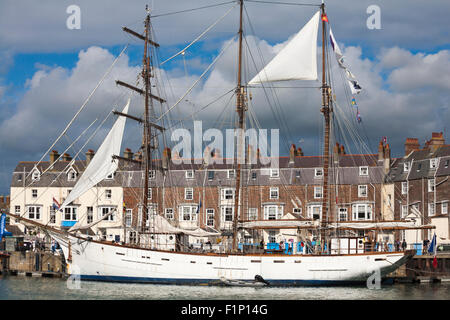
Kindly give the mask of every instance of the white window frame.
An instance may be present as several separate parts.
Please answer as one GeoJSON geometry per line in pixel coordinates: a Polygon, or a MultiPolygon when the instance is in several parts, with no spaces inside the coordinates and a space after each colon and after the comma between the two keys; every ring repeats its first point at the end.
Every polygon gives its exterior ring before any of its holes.
{"type": "Polygon", "coordinates": [[[194,192],[193,188],[185,188],[184,191],[185,194],[184,195],[185,200],[193,200],[194,198],[194,192]]]}
{"type": "Polygon", "coordinates": [[[29,205],[31,206],[27,206],[28,218],[28,219],[33,220],[41,220],[42,208],[42,206],[38,205],[29,205]]]}
{"type": "Polygon", "coordinates": [[[346,207],[339,207],[338,210],[338,221],[348,221],[348,208],[346,207]],[[345,215],[345,219],[341,218],[345,215]]]}
{"type": "Polygon", "coordinates": [[[280,177],[280,173],[278,168],[271,168],[270,171],[270,178],[278,178],[280,177]]]}
{"type": "Polygon", "coordinates": [[[434,203],[428,203],[428,216],[434,216],[436,213],[435,207],[434,203]]]}
{"type": "Polygon", "coordinates": [[[323,168],[315,168],[314,171],[314,178],[322,178],[323,176],[323,168]]]}
{"type": "Polygon", "coordinates": [[[307,206],[307,214],[308,218],[316,220],[317,219],[322,219],[322,205],[318,204],[312,204],[307,206]],[[317,216],[317,212],[314,211],[318,211],[318,217],[316,218],[313,217],[316,216],[317,216]]]}
{"type": "Polygon", "coordinates": [[[234,218],[234,206],[222,206],[221,209],[221,218],[223,223],[232,222],[234,218]],[[228,217],[229,219],[226,218],[228,217]]]}
{"type": "Polygon", "coordinates": [[[368,166],[360,166],[359,169],[359,175],[362,176],[368,176],[368,172],[369,172],[368,166]]]}
{"type": "Polygon", "coordinates": [[[323,196],[323,187],[321,186],[315,186],[314,189],[314,199],[321,199],[323,196]]]}
{"type": "Polygon", "coordinates": [[[206,211],[206,225],[210,227],[214,227],[215,221],[215,210],[212,208],[207,208],[206,211]]]}
{"type": "Polygon", "coordinates": [[[403,171],[405,172],[409,172],[410,170],[410,162],[404,162],[403,165],[403,171]]]}
{"type": "Polygon", "coordinates": [[[231,170],[227,170],[227,178],[230,179],[235,179],[236,175],[235,170],[233,169],[231,170]]]}
{"type": "Polygon", "coordinates": [[[435,186],[435,180],[434,178],[432,179],[428,179],[428,192],[434,192],[435,186]]]}
{"type": "Polygon", "coordinates": [[[352,207],[352,220],[355,221],[359,221],[372,220],[372,206],[371,204],[367,204],[361,203],[363,204],[357,203],[359,204],[353,204],[352,207]],[[360,213],[364,213],[364,217],[360,217],[360,213]],[[358,210],[363,207],[363,211],[358,210]]]}
{"type": "Polygon", "coordinates": [[[126,209],[125,218],[125,226],[127,227],[131,227],[132,225],[133,209],[129,208],[126,209]]]}
{"type": "Polygon", "coordinates": [[[54,207],[53,206],[49,206],[49,224],[55,224],[56,222],[56,211],[54,207]]]}
{"type": "Polygon", "coordinates": [[[39,181],[40,179],[40,174],[39,170],[35,168],[33,171],[31,177],[32,175],[32,181],[39,181]]]}
{"type": "Polygon", "coordinates": [[[276,220],[281,219],[281,218],[283,214],[283,207],[278,205],[265,205],[264,208],[264,220],[276,220]]]}
{"type": "Polygon", "coordinates": [[[107,200],[111,200],[112,198],[112,190],[110,189],[105,189],[105,199],[107,200]]]}
{"type": "Polygon", "coordinates": [[[257,172],[256,171],[252,171],[251,174],[251,176],[252,180],[256,180],[257,178],[257,172]]]}
{"type": "Polygon", "coordinates": [[[75,181],[77,177],[77,173],[72,167],[67,173],[67,180],[70,181],[75,181]]]}
{"type": "Polygon", "coordinates": [[[448,202],[442,202],[441,205],[441,214],[448,214],[448,202]]]}
{"type": "Polygon", "coordinates": [[[437,168],[438,160],[437,158],[433,158],[431,159],[430,160],[430,169],[434,169],[437,168]]]}
{"type": "Polygon", "coordinates": [[[222,188],[221,191],[221,200],[223,201],[230,200],[234,200],[234,196],[235,190],[232,188],[222,188]]]}
{"type": "Polygon", "coordinates": [[[165,208],[164,213],[165,218],[168,220],[174,220],[174,212],[173,208],[165,208]]]}
{"type": "Polygon", "coordinates": [[[405,218],[408,214],[408,205],[401,205],[401,218],[405,218]]]}
{"type": "Polygon", "coordinates": [[[74,206],[68,206],[64,208],[63,219],[63,221],[77,221],[77,215],[78,207],[74,206]],[[68,217],[70,218],[67,218],[68,217]]]}
{"type": "Polygon", "coordinates": [[[114,178],[115,173],[114,172],[110,174],[104,179],[107,180],[113,180],[114,178]]]}
{"type": "Polygon", "coordinates": [[[185,173],[185,178],[188,179],[194,179],[195,175],[194,174],[194,170],[186,170],[185,173]]]}
{"type": "MultiPolygon", "coordinates": [[[[98,209],[98,213],[99,219],[111,212],[111,210],[115,210],[117,208],[114,206],[99,206],[98,209]]],[[[108,221],[113,222],[111,221],[116,221],[116,215],[117,211],[115,212],[107,218],[102,221],[108,221]]]]}
{"type": "Polygon", "coordinates": [[[147,197],[148,195],[148,200],[151,200],[152,199],[153,191],[152,193],[152,188],[148,188],[148,193],[147,197]]]}
{"type": "Polygon", "coordinates": [[[248,220],[258,220],[258,208],[248,208],[248,220]]]}
{"type": "Polygon", "coordinates": [[[268,243],[275,243],[276,241],[276,237],[278,232],[275,230],[269,230],[268,233],[268,243]]]}
{"type": "Polygon", "coordinates": [[[279,199],[279,188],[277,187],[271,187],[269,193],[269,198],[272,199],[279,199]]]}
{"type": "Polygon", "coordinates": [[[32,196],[31,194],[32,198],[38,198],[38,190],[36,189],[32,189],[31,192],[32,196]]]}
{"type": "Polygon", "coordinates": [[[149,179],[152,180],[156,178],[156,170],[149,170],[149,179]]]}
{"type": "Polygon", "coordinates": [[[92,223],[94,218],[94,207],[92,206],[87,206],[86,209],[86,215],[87,223],[92,223]]]}
{"type": "Polygon", "coordinates": [[[293,208],[293,213],[298,214],[302,214],[302,208],[293,208]]]}
{"type": "Polygon", "coordinates": [[[408,182],[402,182],[401,185],[401,193],[403,194],[407,194],[408,192],[408,182]]]}
{"type": "Polygon", "coordinates": [[[197,221],[197,206],[189,205],[184,205],[179,207],[179,220],[182,221],[197,221]]]}
{"type": "Polygon", "coordinates": [[[15,205],[15,211],[14,211],[16,215],[20,215],[21,210],[21,206],[19,205],[15,205]]]}
{"type": "Polygon", "coordinates": [[[364,197],[364,198],[368,197],[368,186],[366,185],[358,185],[358,197],[364,197]]]}

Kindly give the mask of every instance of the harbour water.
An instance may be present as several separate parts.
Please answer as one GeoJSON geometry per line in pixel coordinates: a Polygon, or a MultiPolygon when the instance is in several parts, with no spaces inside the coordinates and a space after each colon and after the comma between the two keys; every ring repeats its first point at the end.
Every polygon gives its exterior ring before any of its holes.
{"type": "Polygon", "coordinates": [[[138,300],[417,300],[450,300],[450,283],[397,284],[391,285],[382,285],[380,289],[369,289],[365,287],[294,287],[289,288],[277,287],[253,288],[243,287],[188,286],[174,285],[130,284],[81,281],[78,288],[68,285],[66,279],[17,276],[2,276],[0,280],[0,300],[138,300]]]}

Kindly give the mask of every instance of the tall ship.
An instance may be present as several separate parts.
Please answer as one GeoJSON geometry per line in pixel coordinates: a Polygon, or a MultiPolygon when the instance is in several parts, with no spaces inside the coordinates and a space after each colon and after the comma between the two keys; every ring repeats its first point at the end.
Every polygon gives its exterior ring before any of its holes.
{"type": "MultiPolygon", "coordinates": [[[[170,108],[161,94],[165,91],[159,87],[158,44],[155,39],[151,21],[152,17],[148,9],[144,22],[144,32],[136,32],[124,26],[124,32],[144,43],[142,70],[135,85],[117,79],[116,84],[129,90],[144,100],[143,117],[129,114],[130,98],[121,111],[112,110],[117,118],[102,144],[83,170],[82,174],[60,204],[54,197],[56,212],[71,218],[73,203],[100,185],[108,183],[120,166],[130,168],[129,180],[138,180],[139,188],[129,188],[115,208],[103,210],[100,220],[86,219],[84,224],[79,221],[57,228],[48,223],[40,223],[21,214],[8,213],[15,221],[43,230],[60,244],[66,260],[68,273],[86,280],[175,284],[225,284],[250,285],[258,283],[283,286],[363,284],[376,275],[381,278],[394,271],[407,262],[414,254],[414,250],[388,252],[375,245],[375,240],[368,242],[365,234],[376,234],[382,230],[401,230],[431,228],[404,221],[380,221],[372,211],[355,206],[354,219],[339,217],[331,212],[331,204],[339,197],[329,184],[337,179],[345,179],[345,170],[340,170],[332,150],[333,134],[339,126],[334,124],[336,112],[340,109],[331,82],[331,57],[336,55],[338,66],[346,75],[345,81],[353,94],[362,89],[343,61],[343,56],[331,31],[324,3],[316,5],[318,11],[266,66],[247,82],[243,80],[244,5],[244,1],[240,0],[234,5],[239,7],[239,28],[237,34],[237,81],[234,89],[236,118],[235,127],[236,148],[231,163],[211,165],[217,159],[213,149],[204,148],[206,157],[198,164],[184,163],[187,157],[173,154],[166,144],[165,134],[171,130],[172,124],[167,120],[172,111],[192,90],[193,86],[170,108]],[[256,123],[253,112],[257,113],[257,109],[249,109],[249,88],[262,88],[278,81],[320,81],[321,98],[317,103],[323,116],[323,155],[319,157],[321,185],[316,207],[311,207],[307,215],[297,210],[284,220],[275,205],[268,205],[265,219],[255,219],[248,205],[252,200],[249,194],[252,168],[265,169],[268,177],[284,175],[270,156],[265,157],[266,163],[261,163],[260,151],[246,141],[245,130],[256,123]],[[211,176],[207,169],[201,177],[195,174],[197,168],[208,168],[225,169],[232,179],[218,181],[218,187],[227,187],[220,196],[227,203],[221,213],[226,223],[225,231],[216,228],[186,227],[204,211],[206,187],[185,191],[184,199],[180,199],[164,189],[171,183],[171,168],[184,168],[187,178],[208,180],[211,176]],[[142,142],[138,157],[120,156],[124,128],[127,121],[138,123],[142,128],[142,142]],[[152,204],[149,190],[157,186],[165,198],[174,202],[172,207],[180,208],[178,214],[184,216],[183,223],[173,223],[169,217],[172,213],[152,204]],[[101,224],[120,214],[124,223],[115,226],[123,236],[115,240],[89,232],[96,224],[101,224]],[[289,239],[281,247],[261,238],[261,231],[272,229],[289,230],[289,239]],[[317,72],[317,37],[321,37],[321,76],[317,72]],[[208,239],[199,250],[194,250],[190,238],[208,239]],[[130,217],[131,224],[125,223],[127,207],[137,208],[138,214],[130,217]],[[358,214],[362,214],[367,219],[358,222],[358,214]],[[186,201],[194,198],[199,202],[186,201]]],[[[301,206],[298,196],[291,191],[289,200],[297,207],[301,206]]],[[[186,48],[172,57],[184,55],[186,48]]],[[[293,146],[294,159],[299,151],[293,146]]],[[[70,170],[61,170],[70,175],[70,170]]],[[[38,172],[43,178],[45,172],[38,172]]],[[[39,213],[33,210],[33,217],[39,213]]]]}

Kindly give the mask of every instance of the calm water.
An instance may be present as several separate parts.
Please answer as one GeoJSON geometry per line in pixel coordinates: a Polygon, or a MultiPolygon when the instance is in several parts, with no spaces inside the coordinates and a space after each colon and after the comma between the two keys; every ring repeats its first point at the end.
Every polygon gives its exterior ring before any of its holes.
{"type": "Polygon", "coordinates": [[[108,283],[84,281],[80,283],[80,289],[68,289],[66,280],[50,278],[15,276],[0,276],[0,300],[19,299],[39,299],[43,300],[50,299],[54,300],[109,299],[158,300],[188,300],[192,299],[201,300],[216,300],[220,299],[235,300],[325,300],[329,299],[360,300],[374,300],[383,299],[392,300],[417,299],[450,300],[450,283],[432,284],[399,284],[382,286],[379,290],[374,289],[370,290],[364,287],[310,287],[280,288],[274,287],[260,288],[216,287],[165,285],[108,283]]]}

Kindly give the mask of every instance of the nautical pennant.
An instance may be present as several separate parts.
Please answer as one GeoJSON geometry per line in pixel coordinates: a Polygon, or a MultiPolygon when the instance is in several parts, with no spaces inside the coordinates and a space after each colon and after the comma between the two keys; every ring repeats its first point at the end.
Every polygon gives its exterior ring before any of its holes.
{"type": "Polygon", "coordinates": [[[357,107],[355,96],[354,98],[353,96],[351,102],[352,106],[357,107]]]}
{"type": "Polygon", "coordinates": [[[361,115],[360,117],[359,109],[357,112],[357,115],[356,115],[358,123],[360,123],[362,120],[361,115]]]}
{"type": "Polygon", "coordinates": [[[58,211],[60,209],[60,205],[58,201],[53,197],[53,202],[52,206],[55,211],[58,211]]]}

